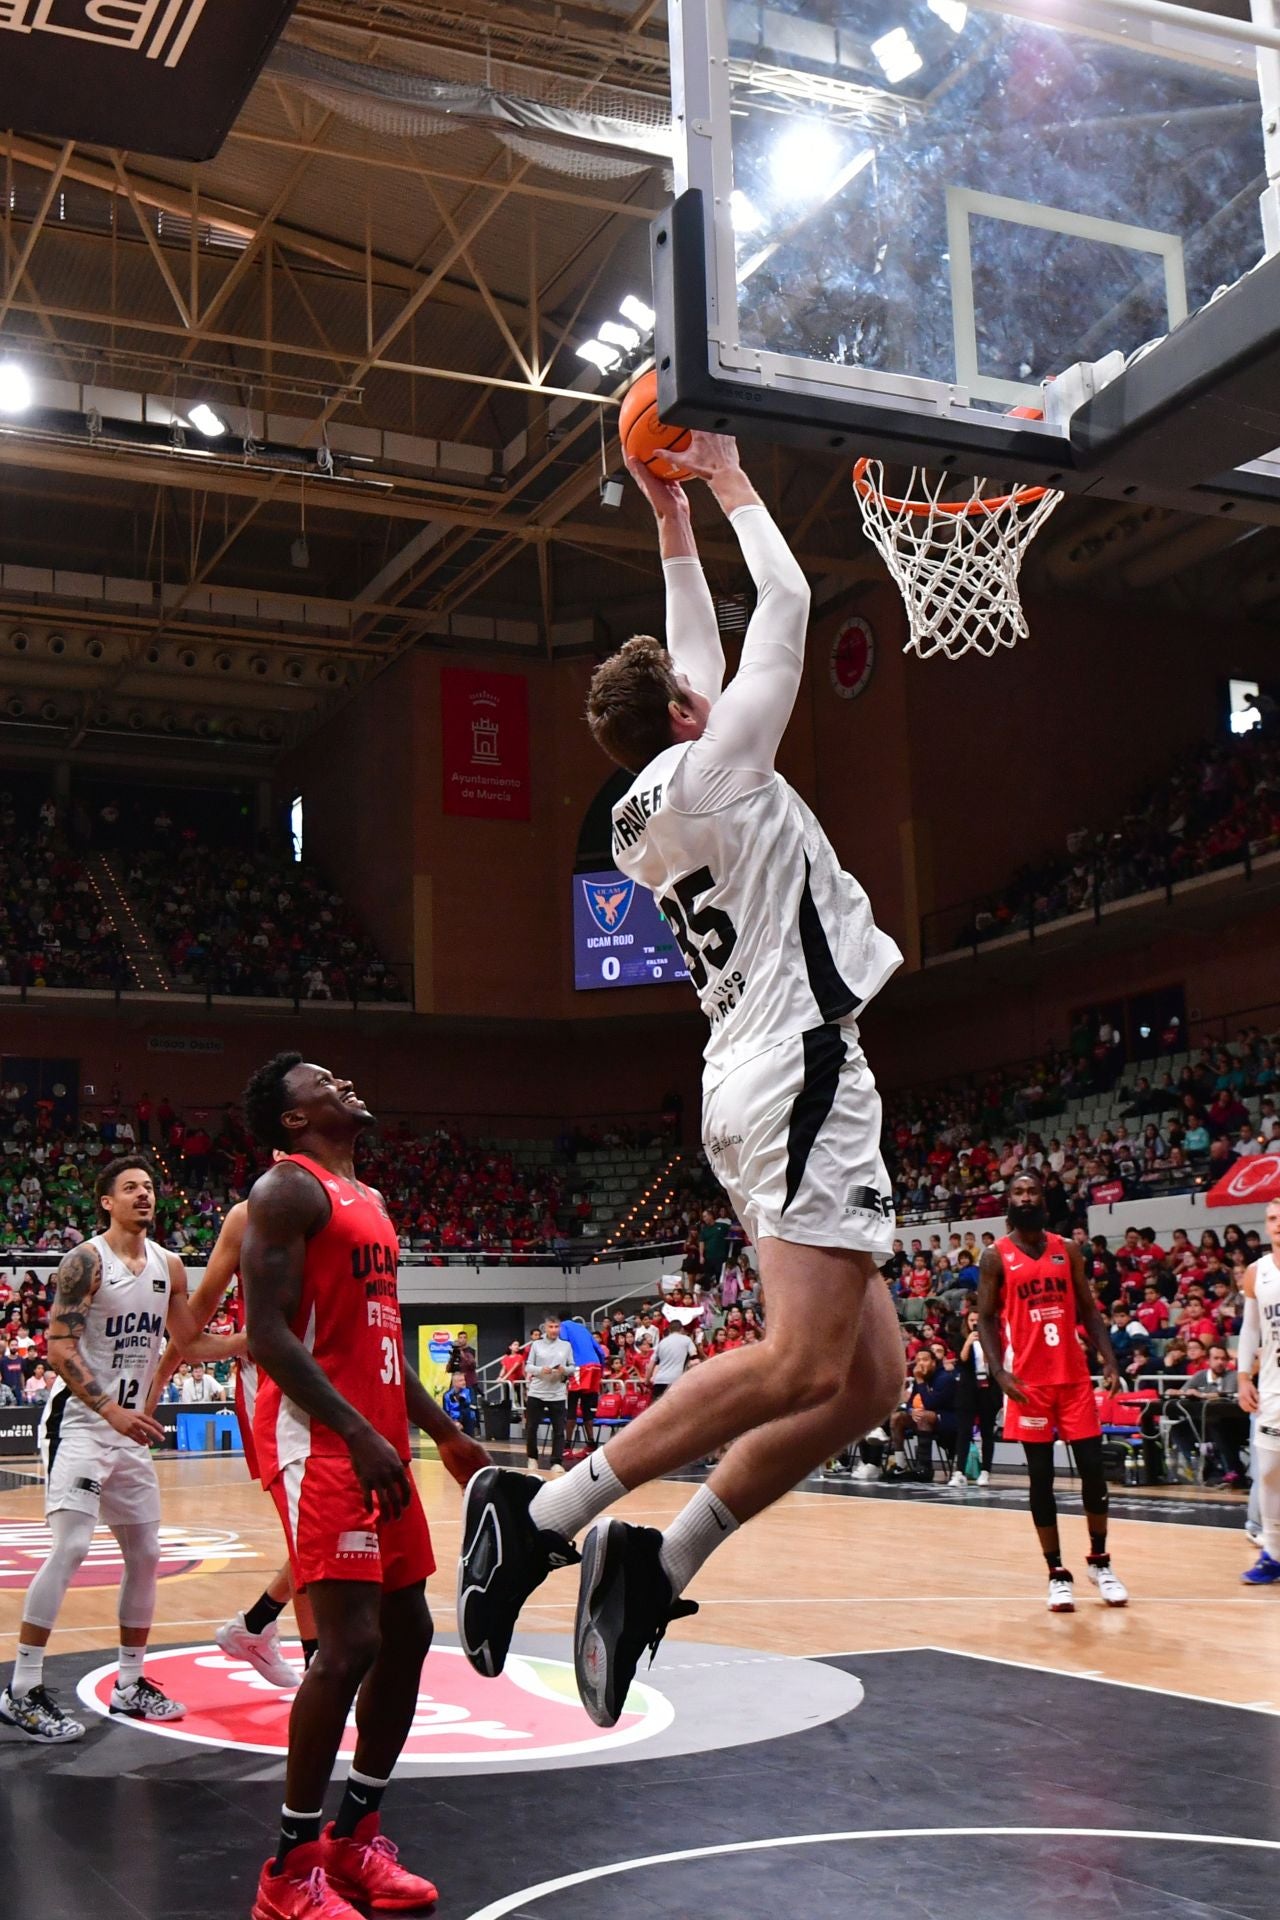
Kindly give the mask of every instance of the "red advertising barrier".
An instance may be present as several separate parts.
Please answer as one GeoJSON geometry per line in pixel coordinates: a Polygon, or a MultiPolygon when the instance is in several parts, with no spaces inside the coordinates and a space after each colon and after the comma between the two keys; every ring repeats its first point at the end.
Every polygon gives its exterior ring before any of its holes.
{"type": "Polygon", "coordinates": [[[446,667],[441,674],[441,706],[444,813],[453,816],[524,821],[530,818],[530,777],[528,687],[524,675],[446,667]]]}

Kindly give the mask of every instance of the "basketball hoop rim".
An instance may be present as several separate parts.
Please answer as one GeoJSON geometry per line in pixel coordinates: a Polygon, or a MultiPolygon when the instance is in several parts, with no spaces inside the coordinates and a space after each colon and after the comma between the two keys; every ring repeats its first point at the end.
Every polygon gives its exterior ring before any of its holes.
{"type": "Polygon", "coordinates": [[[1044,498],[1052,489],[1044,486],[1016,487],[1006,493],[989,498],[979,497],[960,502],[911,501],[879,492],[864,475],[872,457],[864,456],[857,461],[852,471],[853,486],[863,498],[876,496],[889,511],[921,517],[947,516],[966,517],[1003,511],[1012,505],[1031,504],[1044,498]]]}
{"type": "MultiPolygon", "coordinates": [[[[989,498],[975,497],[963,502],[914,501],[880,493],[865,477],[873,456],[864,456],[856,462],[852,471],[853,485],[862,498],[877,497],[889,512],[925,517],[941,515],[966,517],[1000,512],[1014,505],[1034,504],[1054,490],[1045,486],[1014,487],[1006,493],[989,498]]],[[[1019,407],[1010,411],[1009,418],[1039,420],[1044,417],[1041,408],[1019,407]]]]}

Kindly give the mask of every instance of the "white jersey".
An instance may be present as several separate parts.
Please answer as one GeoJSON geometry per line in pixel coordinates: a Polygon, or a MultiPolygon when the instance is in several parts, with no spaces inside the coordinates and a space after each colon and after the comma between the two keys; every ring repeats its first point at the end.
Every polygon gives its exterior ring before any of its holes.
{"type": "Polygon", "coordinates": [[[1254,1285],[1260,1320],[1259,1368],[1257,1378],[1260,1426],[1273,1430],[1268,1436],[1273,1445],[1280,1445],[1280,1269],[1273,1255],[1269,1253],[1260,1257],[1255,1264],[1254,1285]]]}
{"type": "MultiPolygon", "coordinates": [[[[103,1234],[89,1240],[101,1259],[101,1283],[88,1308],[79,1350],[84,1367],[121,1405],[141,1412],[156,1369],[164,1338],[170,1292],[168,1256],[160,1244],[148,1239],[143,1267],[137,1274],[112,1250],[103,1234]]],[[[86,1426],[98,1437],[127,1446],[135,1444],[118,1435],[60,1379],[50,1394],[41,1419],[55,1434],[86,1426]]]]}
{"type": "Polygon", "coordinates": [[[681,783],[689,742],[665,750],[645,768],[613,811],[613,854],[618,868],[652,892],[675,934],[711,1028],[705,1051],[707,1084],[713,1085],[736,1067],[788,1039],[826,1024],[853,1021],[903,959],[894,941],[876,926],[866,892],[845,870],[812,811],[780,774],[770,772],[720,806],[699,805],[697,782],[681,783]]]}

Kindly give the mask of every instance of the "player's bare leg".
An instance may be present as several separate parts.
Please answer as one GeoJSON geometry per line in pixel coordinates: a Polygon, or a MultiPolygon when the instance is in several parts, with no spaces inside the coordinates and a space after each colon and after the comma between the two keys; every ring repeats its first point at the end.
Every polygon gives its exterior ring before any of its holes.
{"type": "MultiPolygon", "coordinates": [[[[877,1283],[866,1287],[858,1335],[841,1393],[822,1406],[786,1415],[744,1435],[730,1449],[709,1480],[707,1486],[741,1525],[774,1503],[823,1462],[881,1423],[901,1392],[903,1374],[902,1345],[897,1318],[887,1288],[877,1283]]],[[[847,1260],[868,1261],[869,1255],[844,1255],[847,1260]]],[[[679,1519],[668,1532],[679,1528],[679,1519]]]]}
{"type": "Polygon", "coordinates": [[[422,1582],[382,1594],[379,1620],[381,1633],[378,1653],[363,1682],[356,1700],[357,1746],[336,1820],[323,1832],[325,1870],[332,1887],[354,1905],[379,1909],[429,1911],[439,1898],[433,1884],[399,1866],[396,1847],[380,1833],[380,1803],[413,1724],[423,1663],[431,1645],[434,1630],[422,1582]]]}
{"type": "MultiPolygon", "coordinates": [[[[458,1614],[464,1647],[480,1671],[500,1671],[519,1607],[555,1562],[572,1554],[567,1541],[625,1493],[738,1440],[706,1486],[697,1491],[665,1536],[638,1529],[621,1529],[653,1564],[655,1594],[669,1607],[714,1547],[837,1450],[886,1418],[902,1387],[901,1343],[891,1303],[870,1255],[762,1238],[757,1247],[770,1310],[766,1340],[688,1373],[652,1408],[564,1479],[526,1494],[514,1476],[490,1469],[468,1488],[458,1614]]],[[[591,1568],[584,1567],[584,1591],[595,1582],[591,1568]]]]}

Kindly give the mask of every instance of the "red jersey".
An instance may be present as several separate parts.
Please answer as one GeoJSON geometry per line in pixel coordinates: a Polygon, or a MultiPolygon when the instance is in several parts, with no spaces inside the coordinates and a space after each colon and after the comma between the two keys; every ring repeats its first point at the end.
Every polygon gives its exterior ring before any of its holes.
{"type": "Polygon", "coordinates": [[[1074,1385],[1089,1380],[1088,1362],[1078,1335],[1080,1322],[1077,1299],[1066,1245],[1059,1235],[1046,1232],[1043,1254],[1034,1259],[1005,1235],[995,1245],[1003,1267],[1002,1310],[1007,1348],[1012,1351],[1012,1370],[1028,1387],[1074,1385]]]}
{"type": "MultiPolygon", "coordinates": [[[[290,1325],[340,1394],[408,1460],[410,1456],[402,1333],[397,1292],[398,1238],[383,1204],[366,1188],[338,1176],[304,1155],[293,1155],[291,1161],[316,1177],[330,1204],[330,1219],[307,1243],[301,1300],[290,1325]]],[[[265,1372],[261,1370],[254,1414],[254,1432],[263,1483],[268,1485],[287,1465],[315,1456],[347,1454],[341,1437],[300,1409],[265,1372]]]]}

